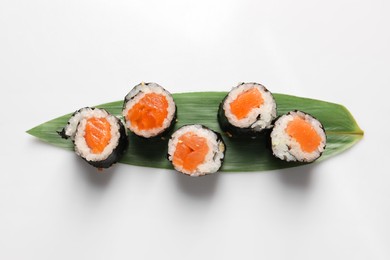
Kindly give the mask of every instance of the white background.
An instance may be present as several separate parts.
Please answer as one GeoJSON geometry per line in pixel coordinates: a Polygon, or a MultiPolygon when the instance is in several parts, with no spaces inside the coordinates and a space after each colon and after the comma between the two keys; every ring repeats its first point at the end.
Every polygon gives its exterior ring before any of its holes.
{"type": "Polygon", "coordinates": [[[113,1],[0,0],[0,85],[1,89],[0,154],[0,259],[309,259],[390,259],[390,187],[388,122],[390,74],[390,1],[311,1],[113,1]],[[119,165],[101,174],[70,152],[43,143],[24,132],[41,123],[83,107],[122,99],[130,89],[141,81],[155,81],[172,92],[201,91],[226,91],[241,81],[258,81],[274,92],[315,98],[343,104],[350,110],[365,133],[363,140],[347,152],[319,164],[293,169],[266,172],[218,174],[202,178],[191,178],[166,170],[119,165]]]}

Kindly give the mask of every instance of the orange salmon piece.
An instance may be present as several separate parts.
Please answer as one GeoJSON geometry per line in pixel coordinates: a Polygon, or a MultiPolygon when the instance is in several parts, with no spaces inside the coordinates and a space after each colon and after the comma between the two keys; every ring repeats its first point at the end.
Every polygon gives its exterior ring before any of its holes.
{"type": "Polygon", "coordinates": [[[103,118],[89,118],[88,120],[87,118],[87,123],[85,129],[85,133],[84,137],[88,146],[94,154],[98,154],[102,152],[111,140],[111,126],[107,119],[103,118]]]}
{"type": "Polygon", "coordinates": [[[131,124],[136,126],[139,130],[148,130],[156,128],[161,127],[164,121],[168,114],[168,102],[165,96],[160,94],[150,93],[145,95],[142,99],[129,110],[127,114],[126,119],[131,122],[131,124]]]}
{"type": "Polygon", "coordinates": [[[248,114],[252,109],[260,107],[264,102],[264,100],[260,91],[256,88],[252,88],[238,95],[236,99],[232,102],[231,101],[230,106],[231,112],[238,118],[236,119],[241,119],[247,116],[248,114]]]}
{"type": "Polygon", "coordinates": [[[207,143],[207,139],[203,137],[198,136],[194,133],[190,132],[186,133],[180,137],[173,157],[173,161],[174,165],[183,167],[187,171],[191,172],[195,171],[198,166],[203,163],[207,154],[209,150],[207,143]]]}
{"type": "Polygon", "coordinates": [[[321,142],[321,138],[320,136],[313,127],[313,126],[303,119],[299,117],[295,117],[287,126],[286,132],[299,143],[303,151],[310,153],[316,150],[317,149],[321,142]]]}

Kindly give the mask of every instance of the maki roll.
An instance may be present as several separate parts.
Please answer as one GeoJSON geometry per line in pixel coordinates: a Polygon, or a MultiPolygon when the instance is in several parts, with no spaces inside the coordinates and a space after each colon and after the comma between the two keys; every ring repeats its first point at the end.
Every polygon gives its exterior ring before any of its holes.
{"type": "Polygon", "coordinates": [[[103,109],[85,107],[77,111],[72,115],[67,124],[59,134],[62,137],[66,139],[70,138],[73,141],[75,153],[93,166],[99,168],[107,168],[118,161],[124,153],[128,145],[128,141],[125,128],[121,121],[119,119],[103,109]]]}
{"type": "Polygon", "coordinates": [[[287,161],[311,162],[319,158],[324,150],[326,145],[326,136],[324,128],[320,122],[317,119],[310,115],[301,111],[291,111],[277,119],[274,125],[274,127],[271,133],[271,141],[273,154],[280,159],[287,161]]]}
{"type": "Polygon", "coordinates": [[[218,114],[218,121],[222,130],[230,137],[257,137],[264,129],[268,129],[272,127],[272,123],[276,116],[276,103],[272,95],[263,85],[256,83],[242,83],[231,90],[220,104],[218,114]]]}
{"type": "Polygon", "coordinates": [[[168,159],[176,170],[190,176],[200,176],[217,172],[221,168],[225,153],[225,144],[220,134],[202,125],[193,124],[195,125],[187,125],[180,128],[174,132],[168,143],[168,159]]]}
{"type": "Polygon", "coordinates": [[[141,83],[133,88],[126,96],[125,98],[122,112],[125,119],[126,127],[132,132],[138,136],[146,138],[161,136],[170,131],[174,125],[176,118],[176,106],[171,94],[158,84],[154,83],[141,83]]]}

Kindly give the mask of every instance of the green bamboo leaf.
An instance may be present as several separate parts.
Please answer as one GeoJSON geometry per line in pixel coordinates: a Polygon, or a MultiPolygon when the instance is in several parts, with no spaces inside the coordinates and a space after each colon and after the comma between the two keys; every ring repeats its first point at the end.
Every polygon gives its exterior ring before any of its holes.
{"type": "MultiPolygon", "coordinates": [[[[324,160],[344,151],[354,145],[363,137],[363,133],[350,113],[343,105],[317,100],[282,94],[274,94],[278,108],[278,114],[283,114],[291,110],[298,109],[311,114],[320,120],[326,129],[327,137],[327,146],[325,152],[316,162],[324,160]]],[[[299,166],[303,163],[290,163],[274,158],[268,145],[268,138],[264,136],[255,140],[231,139],[223,135],[227,148],[225,161],[221,171],[225,172],[244,171],[261,171],[299,166]]],[[[205,125],[214,130],[221,132],[217,119],[217,112],[219,104],[227,92],[195,92],[193,93],[178,93],[173,95],[178,108],[178,120],[175,129],[183,125],[199,123],[205,125]]],[[[152,141],[139,138],[129,133],[129,148],[120,162],[133,165],[160,168],[173,169],[166,159],[168,139],[156,140],[152,141]]],[[[73,151],[72,141],[63,139],[57,134],[67,122],[71,113],[36,126],[26,132],[46,142],[73,151]]],[[[104,108],[115,115],[121,117],[122,101],[118,101],[95,106],[100,108],[104,108]]]]}

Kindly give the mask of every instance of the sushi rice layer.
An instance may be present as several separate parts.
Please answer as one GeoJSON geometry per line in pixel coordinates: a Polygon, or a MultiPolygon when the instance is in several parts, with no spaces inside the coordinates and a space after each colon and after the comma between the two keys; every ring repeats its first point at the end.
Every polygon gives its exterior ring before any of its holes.
{"type": "Polygon", "coordinates": [[[158,135],[163,132],[170,127],[173,122],[175,116],[176,108],[174,101],[170,93],[163,88],[159,85],[155,83],[141,83],[133,88],[125,97],[125,102],[123,110],[123,115],[125,119],[125,126],[137,135],[147,138],[153,137],[158,135]],[[161,126],[145,130],[144,129],[140,129],[127,118],[129,111],[147,95],[153,93],[154,93],[165,97],[168,103],[167,111],[167,115],[163,122],[161,126]]]}
{"type": "Polygon", "coordinates": [[[267,128],[270,128],[272,122],[276,116],[276,104],[272,95],[265,87],[260,84],[256,83],[243,83],[236,87],[231,90],[225,100],[223,106],[223,110],[225,111],[225,115],[229,122],[236,127],[243,128],[251,128],[255,131],[260,131],[267,128]],[[264,102],[260,107],[253,108],[243,119],[239,119],[232,113],[230,104],[237,99],[238,96],[243,93],[252,89],[252,88],[256,88],[261,94],[261,96],[264,102]]]}
{"type": "Polygon", "coordinates": [[[323,127],[321,123],[315,118],[310,115],[300,111],[292,111],[277,119],[271,134],[272,149],[275,156],[283,160],[289,161],[311,162],[320,157],[322,153],[325,149],[326,143],[326,135],[323,127]],[[319,144],[315,150],[311,152],[305,152],[302,148],[300,144],[292,137],[288,134],[286,130],[290,122],[292,122],[297,116],[309,123],[314,130],[320,138],[319,144]]]}
{"type": "Polygon", "coordinates": [[[120,138],[120,128],[118,124],[118,119],[111,115],[108,115],[106,111],[102,110],[98,110],[94,110],[88,111],[80,121],[77,129],[74,141],[75,143],[75,152],[79,155],[84,158],[88,161],[101,161],[107,159],[108,157],[117,146],[120,138]],[[111,139],[104,149],[101,153],[93,153],[87,143],[85,137],[85,129],[89,118],[105,118],[109,122],[110,126],[111,139]]]}
{"type": "Polygon", "coordinates": [[[88,161],[94,162],[95,161],[102,161],[108,158],[112,153],[117,146],[121,137],[120,124],[121,124],[120,120],[103,109],[85,107],[75,112],[69,120],[67,124],[61,133],[58,133],[64,138],[70,138],[74,142],[75,148],[75,153],[83,158],[88,161]],[[88,145],[85,139],[85,130],[87,123],[88,119],[93,118],[105,118],[110,125],[110,132],[111,138],[106,146],[102,152],[98,153],[93,153],[91,148],[88,145]]]}
{"type": "Polygon", "coordinates": [[[183,168],[183,166],[173,164],[174,168],[178,171],[191,176],[200,176],[208,174],[217,172],[220,168],[222,164],[224,158],[225,146],[220,136],[219,136],[213,131],[201,125],[187,125],[180,128],[175,132],[173,134],[168,144],[168,159],[173,162],[176,149],[180,141],[180,137],[187,133],[195,133],[198,137],[205,138],[207,141],[208,151],[203,162],[196,167],[195,171],[189,171],[183,168]]]}

